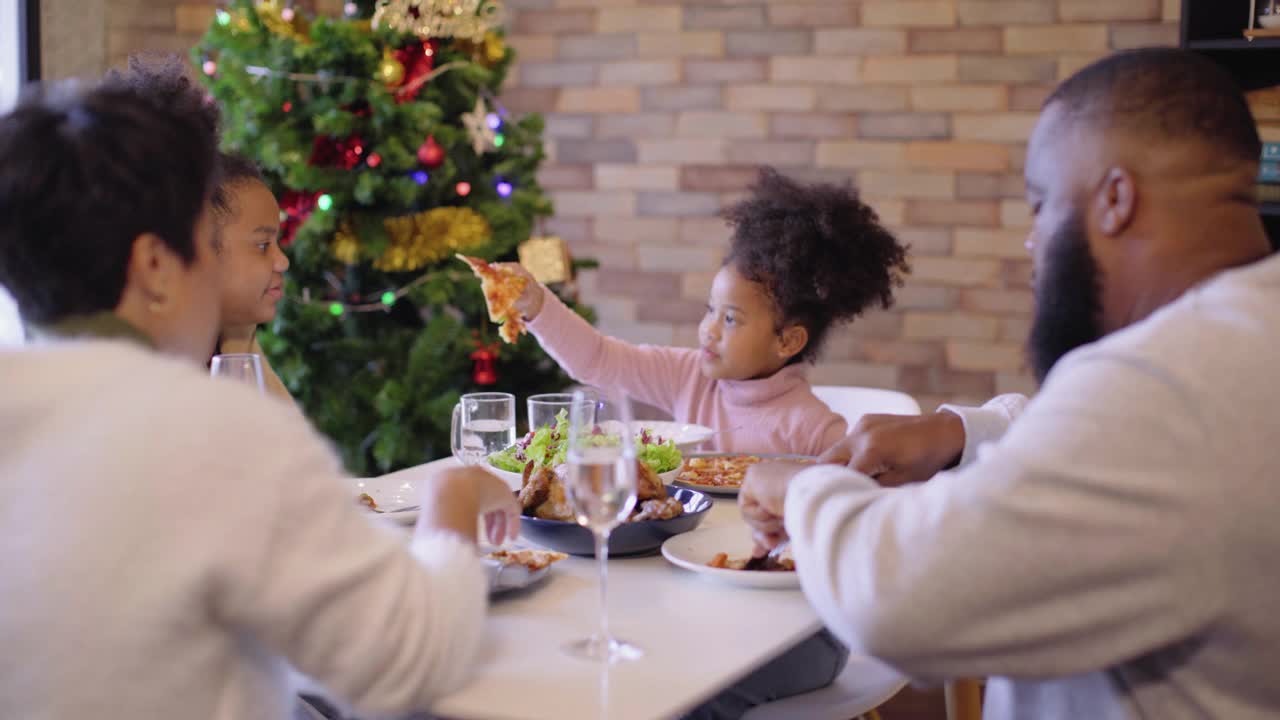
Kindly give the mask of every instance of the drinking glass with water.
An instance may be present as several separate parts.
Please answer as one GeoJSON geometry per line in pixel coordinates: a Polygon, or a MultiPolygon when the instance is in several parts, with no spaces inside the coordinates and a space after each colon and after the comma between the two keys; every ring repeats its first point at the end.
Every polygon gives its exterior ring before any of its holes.
{"type": "Polygon", "coordinates": [[[453,455],[464,465],[478,465],[484,463],[487,457],[514,444],[516,437],[516,423],[515,396],[505,393],[476,393],[463,395],[454,409],[451,424],[451,447],[453,455]]]}
{"type": "Polygon", "coordinates": [[[211,360],[210,367],[210,375],[215,378],[225,378],[244,383],[254,388],[260,393],[265,393],[265,388],[261,357],[254,353],[228,353],[214,355],[211,360]]]}

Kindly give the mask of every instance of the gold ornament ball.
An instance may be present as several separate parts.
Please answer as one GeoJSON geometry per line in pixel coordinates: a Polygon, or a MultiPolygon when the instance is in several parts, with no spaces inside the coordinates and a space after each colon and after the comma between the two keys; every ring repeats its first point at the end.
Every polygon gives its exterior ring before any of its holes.
{"type": "Polygon", "coordinates": [[[379,80],[388,86],[397,86],[402,83],[405,75],[405,66],[388,50],[384,50],[383,56],[379,64],[377,75],[379,80]]]}

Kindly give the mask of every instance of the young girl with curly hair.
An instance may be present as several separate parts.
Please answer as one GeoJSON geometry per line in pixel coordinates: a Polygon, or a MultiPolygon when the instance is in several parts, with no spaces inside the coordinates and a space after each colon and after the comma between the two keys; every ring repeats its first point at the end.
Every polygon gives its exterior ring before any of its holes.
{"type": "Polygon", "coordinates": [[[713,282],[699,334],[700,349],[634,345],[601,334],[532,279],[516,306],[543,347],[577,382],[622,389],[634,398],[669,412],[677,421],[704,424],[719,432],[710,442],[715,451],[819,455],[847,433],[847,423],[814,395],[805,375],[834,325],[850,321],[872,306],[889,307],[905,273],[909,272],[905,249],[850,186],[802,185],[767,168],[761,172],[748,197],[724,213],[734,230],[729,251],[713,282]]]}

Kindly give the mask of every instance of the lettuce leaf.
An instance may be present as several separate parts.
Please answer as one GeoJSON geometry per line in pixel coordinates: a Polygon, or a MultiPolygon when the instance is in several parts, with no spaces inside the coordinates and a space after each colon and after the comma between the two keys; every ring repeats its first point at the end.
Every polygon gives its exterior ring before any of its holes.
{"type": "MultiPolygon", "coordinates": [[[[506,449],[490,455],[488,461],[493,467],[509,472],[522,473],[529,460],[534,461],[536,470],[546,467],[556,467],[566,461],[569,424],[567,412],[563,410],[557,414],[554,426],[543,426],[535,429],[514,445],[506,449]]],[[[672,440],[655,436],[643,430],[636,438],[637,459],[649,466],[653,471],[660,474],[677,469],[682,461],[682,454],[672,440]]],[[[601,444],[609,442],[609,435],[599,435],[601,444]]]]}

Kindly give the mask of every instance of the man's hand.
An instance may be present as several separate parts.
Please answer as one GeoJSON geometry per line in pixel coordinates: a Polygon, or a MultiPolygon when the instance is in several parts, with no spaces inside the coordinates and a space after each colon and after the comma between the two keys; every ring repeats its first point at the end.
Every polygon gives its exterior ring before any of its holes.
{"type": "Polygon", "coordinates": [[[495,266],[510,271],[524,278],[526,283],[524,291],[514,304],[515,309],[528,321],[534,320],[541,311],[544,301],[544,289],[528,270],[518,263],[500,263],[495,266]]]}
{"type": "Polygon", "coordinates": [[[477,518],[483,516],[486,539],[490,544],[500,545],[517,537],[519,529],[520,507],[512,492],[505,483],[482,469],[471,467],[461,467],[439,471],[426,478],[421,490],[421,506],[416,528],[417,532],[440,530],[450,531],[474,542],[477,518]]]}
{"type": "Polygon", "coordinates": [[[927,480],[940,471],[957,463],[966,444],[962,419],[954,413],[943,411],[934,414],[917,416],[887,415],[864,415],[845,438],[822,456],[820,462],[845,465],[874,479],[886,487],[927,480]]]}
{"type": "Polygon", "coordinates": [[[787,539],[784,523],[786,493],[790,483],[796,474],[813,465],[783,462],[764,462],[751,466],[747,472],[739,496],[740,512],[751,529],[756,546],[752,556],[763,555],[787,539]]]}

